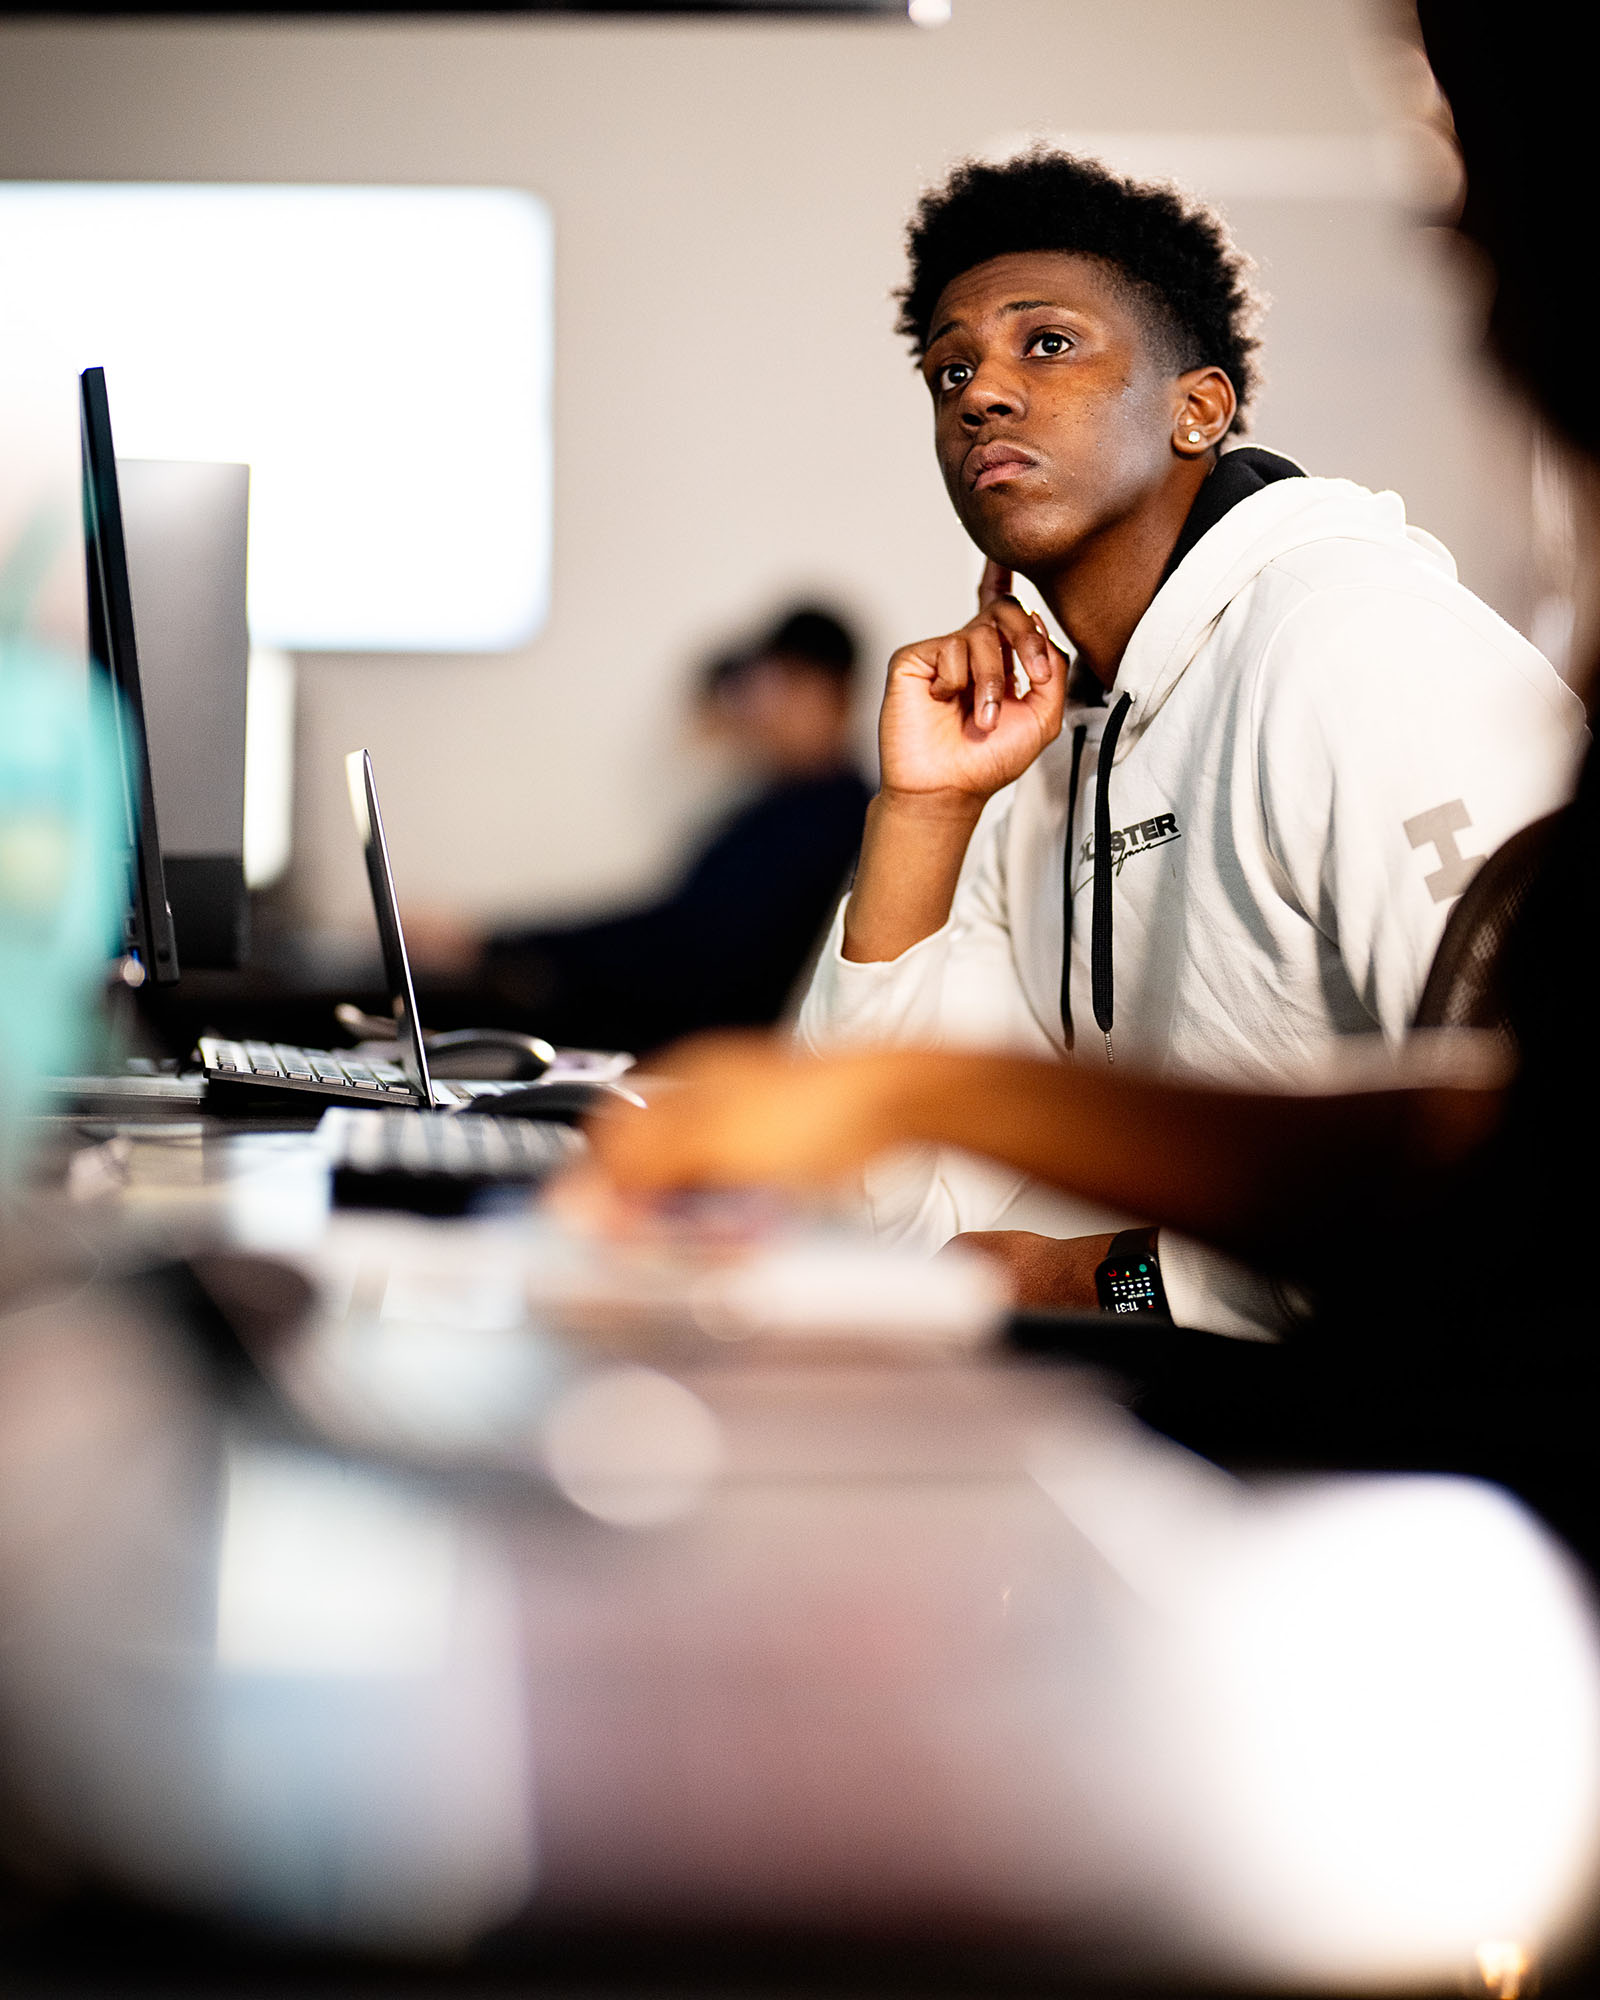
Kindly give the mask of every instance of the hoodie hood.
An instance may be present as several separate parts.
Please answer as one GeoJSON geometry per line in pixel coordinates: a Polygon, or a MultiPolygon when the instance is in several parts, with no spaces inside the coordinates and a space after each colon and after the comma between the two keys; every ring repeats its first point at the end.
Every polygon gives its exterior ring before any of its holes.
{"type": "Polygon", "coordinates": [[[1114,706],[1125,694],[1131,700],[1115,755],[1119,762],[1166,700],[1230,604],[1264,569],[1303,546],[1335,539],[1422,551],[1437,564],[1444,577],[1455,579],[1455,563],[1441,543],[1407,522],[1401,498],[1391,491],[1375,493],[1351,481],[1306,476],[1281,480],[1239,501],[1197,542],[1158,591],[1132,636],[1106,701],[1114,706]]]}

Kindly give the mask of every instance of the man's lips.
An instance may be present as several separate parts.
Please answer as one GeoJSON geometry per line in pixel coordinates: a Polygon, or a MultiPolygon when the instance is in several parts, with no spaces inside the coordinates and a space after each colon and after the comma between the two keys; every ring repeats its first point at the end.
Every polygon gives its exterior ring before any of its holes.
{"type": "Polygon", "coordinates": [[[977,447],[968,454],[964,464],[964,473],[969,490],[976,491],[1002,482],[1034,467],[1037,461],[1030,452],[1014,444],[998,441],[977,447]]]}

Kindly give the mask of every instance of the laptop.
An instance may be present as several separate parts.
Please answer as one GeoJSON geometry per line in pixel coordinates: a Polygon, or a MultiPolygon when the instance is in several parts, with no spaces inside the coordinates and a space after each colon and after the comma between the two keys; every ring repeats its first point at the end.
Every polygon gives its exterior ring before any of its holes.
{"type": "MultiPolygon", "coordinates": [[[[356,1050],[321,1050],[263,1041],[202,1036],[197,1049],[208,1088],[242,1086],[303,1093],[325,1101],[458,1111],[476,1102],[528,1088],[528,1080],[439,1080],[432,1076],[409,963],[370,754],[361,750],[348,753],[346,767],[352,810],[361,840],[396,1034],[397,1060],[365,1055],[356,1050]]],[[[495,1034],[477,1039],[521,1046],[543,1058],[550,1082],[580,1079],[609,1085],[632,1065],[630,1056],[598,1051],[553,1049],[534,1038],[495,1034]]],[[[456,1048],[474,1037],[455,1034],[446,1039],[456,1048]]]]}

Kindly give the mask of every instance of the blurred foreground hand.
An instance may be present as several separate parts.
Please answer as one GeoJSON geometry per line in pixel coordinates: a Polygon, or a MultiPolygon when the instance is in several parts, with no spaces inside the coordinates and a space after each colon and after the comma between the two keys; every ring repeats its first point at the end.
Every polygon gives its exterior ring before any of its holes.
{"type": "Polygon", "coordinates": [[[629,1195],[657,1196],[685,1190],[765,1184],[797,1189],[833,1186],[901,1136],[894,1114],[897,1057],[892,1052],[870,1052],[819,1059],[800,1054],[776,1036],[725,1033],[684,1042],[655,1064],[643,1086],[649,1109],[610,1108],[586,1126],[597,1164],[615,1187],[629,1195]]]}

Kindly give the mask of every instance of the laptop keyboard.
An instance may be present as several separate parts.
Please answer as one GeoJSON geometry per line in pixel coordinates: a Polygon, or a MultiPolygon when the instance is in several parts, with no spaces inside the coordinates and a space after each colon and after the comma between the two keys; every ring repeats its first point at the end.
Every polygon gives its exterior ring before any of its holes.
{"type": "Polygon", "coordinates": [[[399,1098],[414,1102],[416,1095],[402,1070],[395,1064],[380,1060],[364,1061],[349,1052],[328,1051],[260,1041],[239,1042],[204,1036],[199,1045],[202,1064],[209,1076],[292,1087],[328,1089],[399,1098]]]}
{"type": "Polygon", "coordinates": [[[531,1186],[584,1153],[587,1141],[571,1127],[551,1122],[477,1114],[467,1117],[415,1110],[339,1106],[325,1112],[317,1128],[318,1141],[332,1168],[334,1205],[401,1208],[431,1214],[460,1213],[483,1190],[499,1186],[531,1186]]]}

